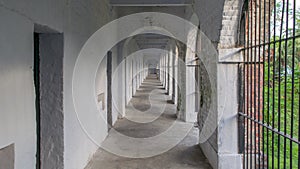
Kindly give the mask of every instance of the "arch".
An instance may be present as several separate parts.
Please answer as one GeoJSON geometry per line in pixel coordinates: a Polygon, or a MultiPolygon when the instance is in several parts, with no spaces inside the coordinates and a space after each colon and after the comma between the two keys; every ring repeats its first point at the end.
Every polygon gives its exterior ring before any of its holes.
{"type": "MultiPolygon", "coordinates": [[[[73,101],[77,115],[79,121],[83,130],[85,131],[87,135],[94,143],[99,144],[105,138],[106,134],[98,131],[100,129],[105,128],[105,121],[103,124],[103,117],[97,113],[95,104],[96,102],[95,96],[93,91],[94,87],[93,81],[95,74],[95,69],[97,69],[99,61],[101,61],[103,57],[103,52],[111,48],[120,41],[130,36],[132,36],[139,33],[132,34],[132,30],[136,31],[137,29],[146,30],[151,30],[148,32],[157,33],[157,30],[167,30],[172,33],[174,38],[183,43],[186,43],[187,32],[184,31],[188,26],[197,28],[196,26],[181,18],[171,15],[162,13],[144,12],[123,17],[106,25],[96,32],[87,42],[83,47],[77,59],[73,75],[73,101]],[[110,30],[115,30],[116,25],[125,25],[117,37],[113,38],[114,36],[110,30]],[[140,22],[141,18],[146,18],[147,20],[146,27],[144,22],[140,22]],[[131,21],[135,21],[131,24],[127,24],[131,21]],[[106,39],[105,43],[101,40],[106,39]]],[[[204,43],[199,54],[200,58],[217,58],[217,54],[214,47],[204,34],[197,32],[201,35],[198,35],[204,43]]],[[[217,127],[217,122],[211,127],[211,123],[207,123],[207,126],[204,126],[206,134],[204,135],[210,135],[212,130],[217,127]]],[[[216,107],[212,106],[210,112],[208,120],[217,120],[216,107]]],[[[207,69],[210,74],[211,72],[211,77],[215,77],[217,72],[211,69],[207,69]]],[[[216,105],[218,99],[212,99],[213,104],[216,105]]],[[[217,63],[216,62],[206,63],[205,66],[217,63]]],[[[216,83],[215,79],[210,79],[211,83],[216,83]]],[[[216,91],[215,85],[212,85],[213,91],[216,91]]],[[[160,34],[166,35],[167,34],[161,31],[160,34]]],[[[181,65],[178,66],[185,66],[185,64],[181,65]]],[[[204,60],[205,62],[209,60],[204,60]]]]}

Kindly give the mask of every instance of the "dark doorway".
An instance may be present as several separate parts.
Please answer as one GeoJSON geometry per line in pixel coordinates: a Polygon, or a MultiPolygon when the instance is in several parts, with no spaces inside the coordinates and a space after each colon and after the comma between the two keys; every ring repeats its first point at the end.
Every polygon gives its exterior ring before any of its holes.
{"type": "Polygon", "coordinates": [[[36,156],[36,169],[40,169],[41,168],[41,164],[40,157],[41,152],[40,137],[41,139],[40,132],[40,128],[41,124],[40,119],[40,67],[39,48],[39,35],[38,33],[34,33],[34,73],[34,80],[36,99],[35,99],[36,117],[36,127],[37,141],[36,139],[37,144],[36,151],[37,149],[36,156]]]}
{"type": "Polygon", "coordinates": [[[108,132],[111,129],[112,125],[112,53],[113,52],[109,51],[107,53],[107,118],[108,132]]]}
{"type": "Polygon", "coordinates": [[[36,167],[37,169],[46,168],[50,168],[63,169],[64,136],[63,133],[63,71],[63,35],[59,33],[44,33],[50,30],[47,28],[37,26],[34,35],[34,64],[33,68],[35,92],[36,96],[35,104],[36,110],[36,130],[37,138],[36,167]]]}

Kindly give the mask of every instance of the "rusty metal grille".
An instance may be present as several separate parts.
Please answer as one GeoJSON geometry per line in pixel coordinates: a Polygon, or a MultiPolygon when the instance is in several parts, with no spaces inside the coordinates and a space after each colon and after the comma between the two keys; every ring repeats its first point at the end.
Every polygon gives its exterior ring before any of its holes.
{"type": "Polygon", "coordinates": [[[300,78],[300,0],[246,0],[244,3],[243,21],[245,29],[243,39],[244,47],[243,51],[244,59],[242,74],[242,105],[239,114],[239,118],[241,122],[240,132],[240,150],[243,155],[243,167],[248,169],[261,168],[270,168],[283,169],[287,168],[294,169],[300,168],[300,131],[299,127],[300,115],[299,116],[300,78]]]}

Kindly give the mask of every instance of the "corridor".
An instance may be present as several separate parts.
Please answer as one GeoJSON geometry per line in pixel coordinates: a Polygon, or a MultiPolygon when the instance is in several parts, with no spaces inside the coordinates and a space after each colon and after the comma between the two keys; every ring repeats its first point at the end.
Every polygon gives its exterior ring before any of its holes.
{"type": "MultiPolygon", "coordinates": [[[[126,116],[123,118],[118,120],[110,131],[102,146],[106,147],[107,144],[113,144],[112,147],[117,147],[117,149],[122,149],[126,152],[134,151],[138,147],[142,151],[142,147],[132,142],[122,140],[117,133],[134,138],[147,138],[156,136],[164,132],[170,128],[176,120],[176,106],[170,101],[172,97],[168,96],[156,74],[150,74],[144,81],[131,100],[129,104],[126,108],[126,116]]],[[[202,152],[198,144],[198,139],[199,131],[194,127],[192,123],[179,122],[180,128],[166,136],[167,137],[160,140],[161,142],[154,144],[160,144],[165,147],[165,144],[169,144],[178,139],[188,130],[185,136],[180,142],[180,143],[163,153],[155,156],[151,156],[147,158],[131,158],[119,156],[111,153],[101,148],[97,151],[85,169],[98,169],[102,168],[109,169],[142,169],[170,169],[210,169],[211,167],[202,152]]],[[[161,150],[161,146],[156,145],[157,151],[161,150]]],[[[154,152],[156,148],[147,151],[154,152]]]]}
{"type": "Polygon", "coordinates": [[[300,84],[300,4],[298,0],[290,1],[258,0],[25,0],[0,0],[0,169],[172,169],[207,168],[220,169],[265,168],[300,168],[300,129],[299,98],[300,84]]]}

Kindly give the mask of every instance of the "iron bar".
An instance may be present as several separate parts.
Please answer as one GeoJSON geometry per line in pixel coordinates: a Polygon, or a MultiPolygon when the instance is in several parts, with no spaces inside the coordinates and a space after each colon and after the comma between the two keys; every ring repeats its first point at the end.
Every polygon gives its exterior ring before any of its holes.
{"type": "Polygon", "coordinates": [[[274,132],[274,133],[287,138],[289,140],[297,144],[300,144],[300,140],[295,138],[293,138],[289,135],[288,134],[284,134],[284,132],[282,132],[276,128],[275,128],[272,126],[266,124],[258,120],[243,113],[239,112],[239,115],[244,117],[249,120],[260,125],[273,132],[274,132]]]}
{"type": "Polygon", "coordinates": [[[243,72],[243,97],[242,110],[239,114],[245,127],[240,129],[246,130],[238,133],[244,134],[244,148],[243,152],[244,162],[244,168],[300,168],[300,128],[299,124],[300,118],[300,112],[298,103],[300,86],[299,82],[298,67],[298,63],[296,59],[299,54],[297,43],[300,37],[300,34],[296,34],[296,9],[296,0],[284,0],[280,1],[272,0],[250,0],[245,2],[247,6],[245,17],[246,19],[244,39],[245,41],[244,48],[240,51],[244,51],[243,72]],[[289,28],[293,22],[292,30],[289,28]],[[290,5],[290,1],[293,1],[293,5],[290,5]],[[292,17],[292,23],[288,20],[292,17]],[[293,6],[293,10],[289,9],[293,6]],[[294,154],[297,153],[297,158],[294,154]]]}
{"type": "MultiPolygon", "coordinates": [[[[286,39],[285,42],[285,49],[284,64],[285,62],[284,69],[285,69],[284,72],[285,73],[284,76],[284,108],[284,133],[286,136],[287,130],[287,62],[288,62],[287,58],[287,54],[288,50],[287,45],[288,41],[286,39]]],[[[286,30],[288,30],[288,18],[289,0],[287,0],[286,13],[286,30]]],[[[286,161],[286,157],[287,153],[288,152],[284,151],[284,169],[286,169],[287,164],[286,161]]],[[[284,142],[283,149],[286,150],[287,148],[287,140],[285,136],[284,138],[284,142]]],[[[286,35],[284,36],[288,37],[288,31],[286,31],[286,35]]]]}
{"type": "Polygon", "coordinates": [[[259,47],[261,47],[272,44],[280,42],[280,41],[291,40],[295,38],[300,38],[300,35],[296,35],[292,37],[283,38],[280,40],[276,40],[264,43],[259,44],[255,46],[254,45],[252,46],[246,47],[241,49],[239,49],[243,51],[244,50],[251,49],[257,47],[261,46],[259,47]]]}

